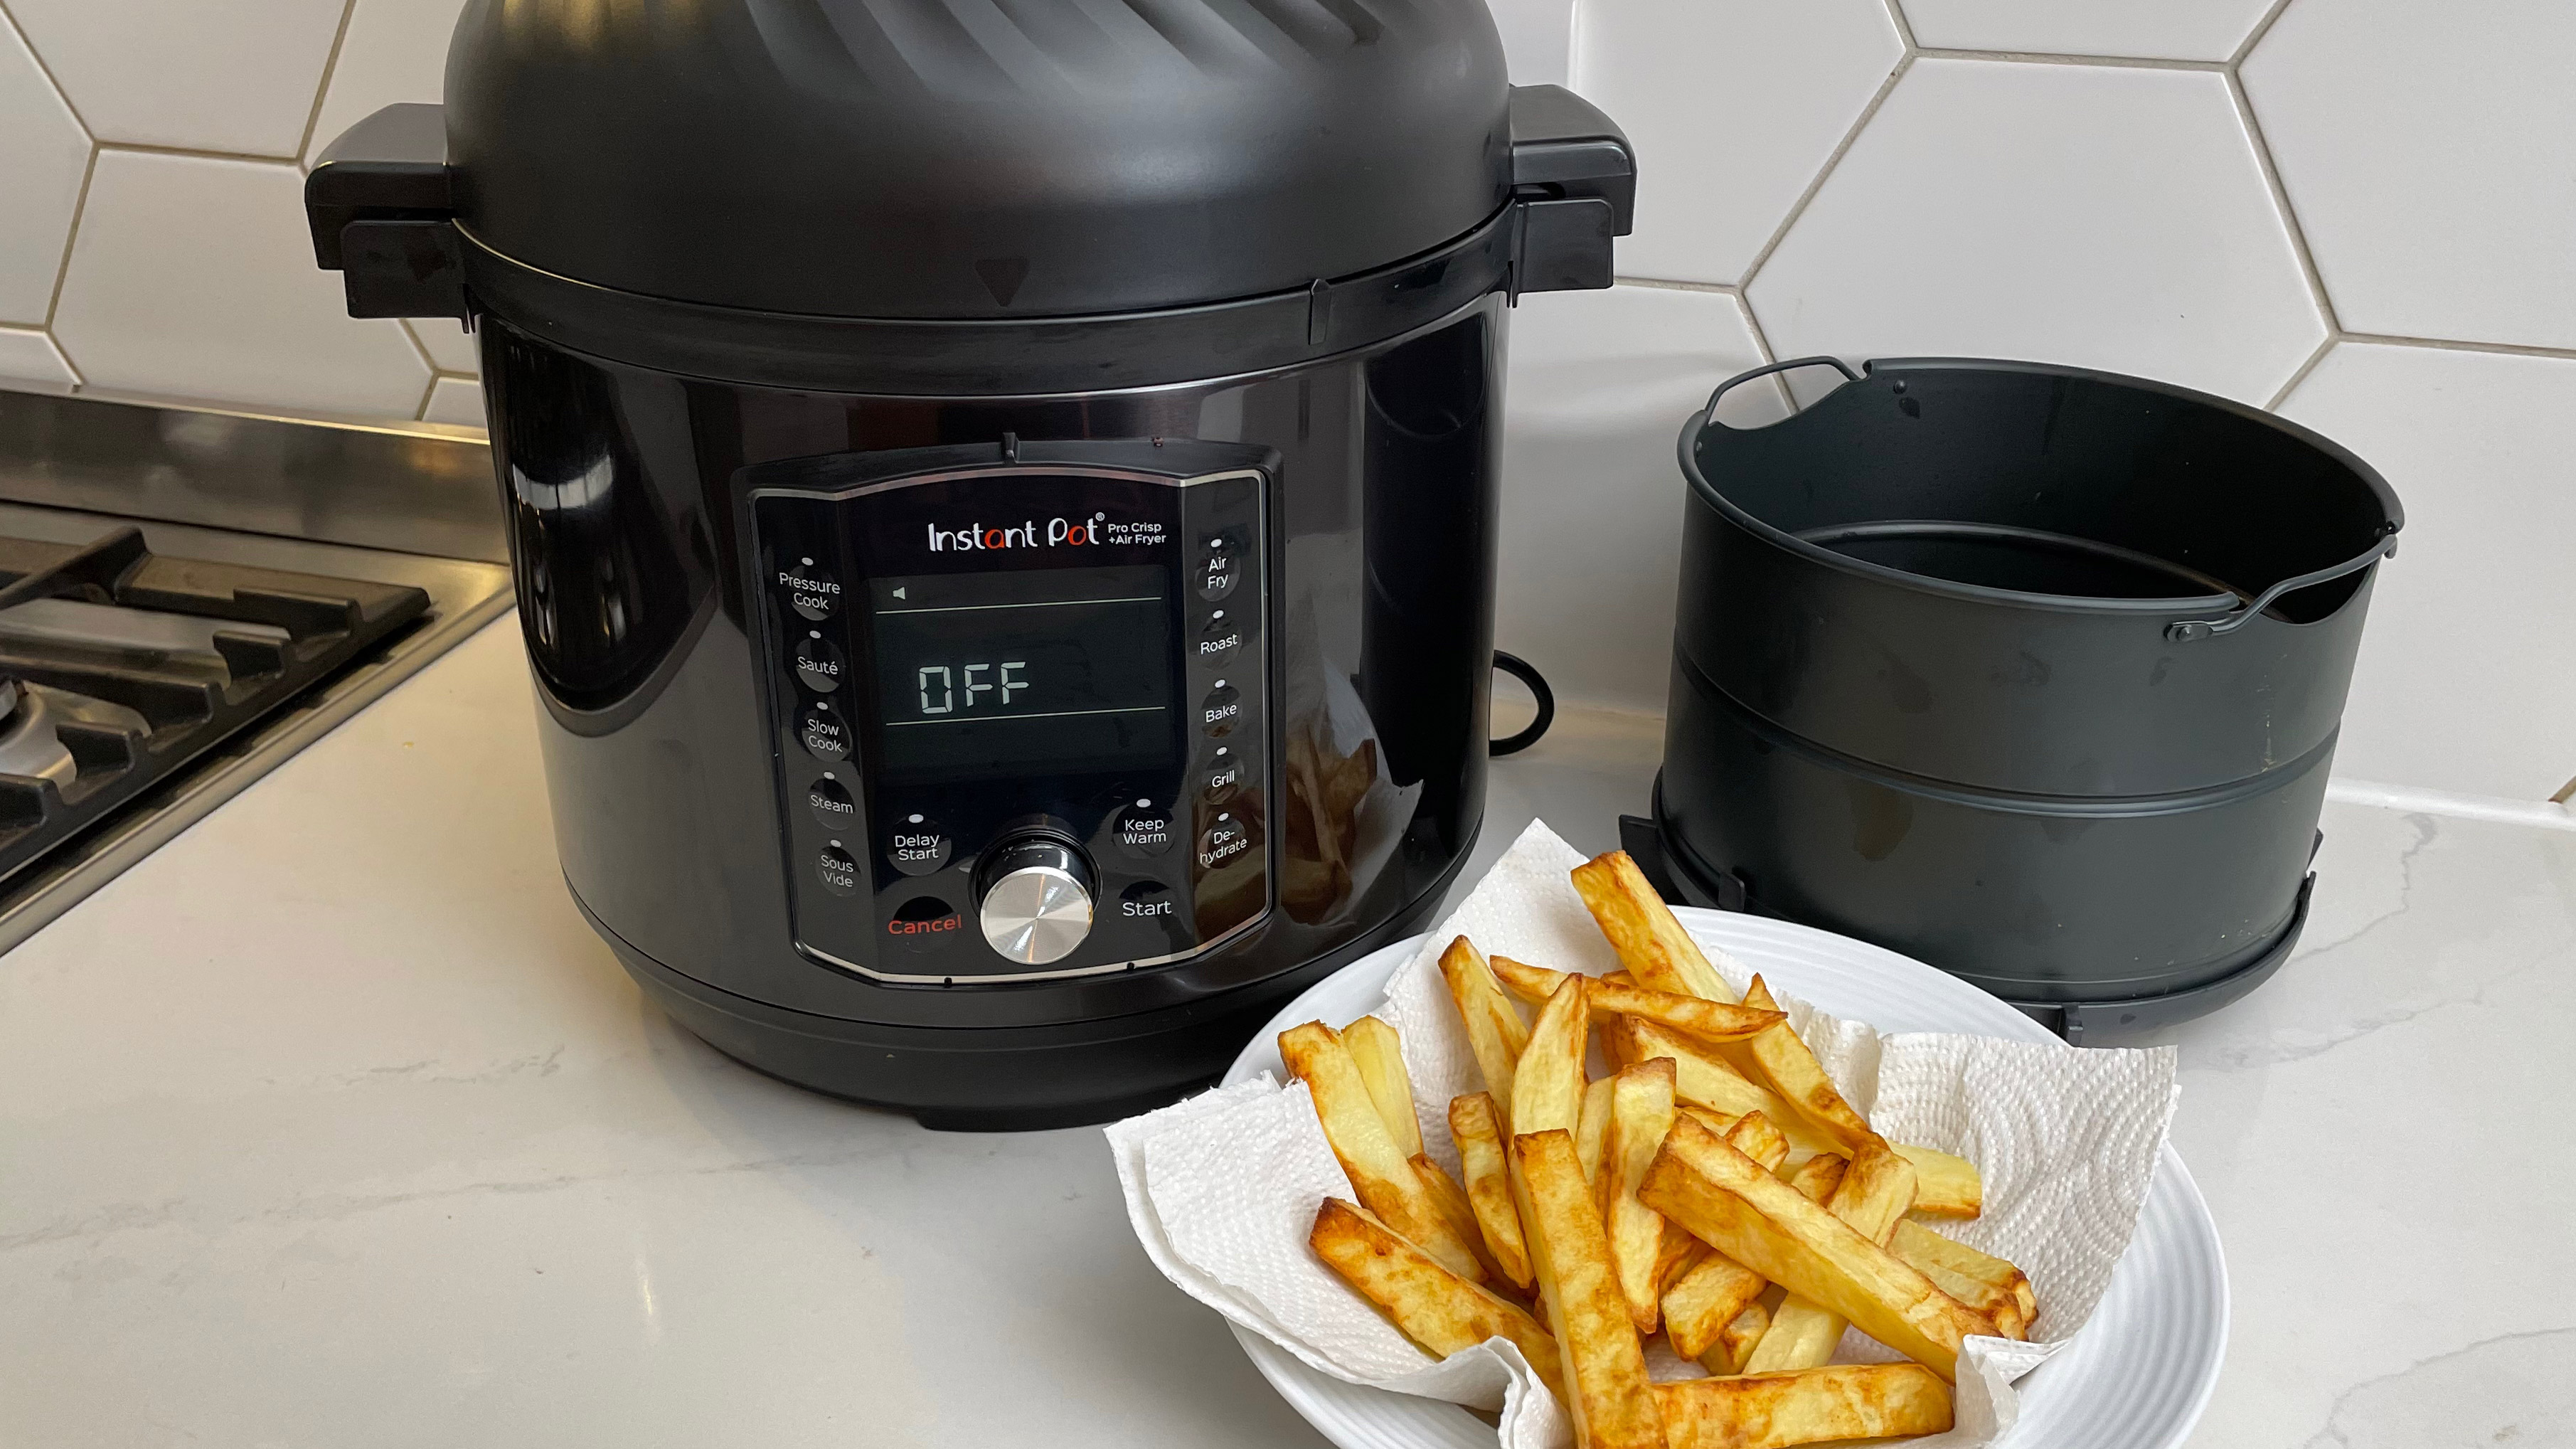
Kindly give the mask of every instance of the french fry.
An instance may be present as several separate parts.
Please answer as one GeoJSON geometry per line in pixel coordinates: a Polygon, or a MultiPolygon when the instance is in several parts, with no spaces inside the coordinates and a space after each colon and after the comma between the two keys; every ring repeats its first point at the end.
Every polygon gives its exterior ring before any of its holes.
{"type": "Polygon", "coordinates": [[[1514,1136],[1559,1129],[1571,1132],[1578,1127],[1585,1084],[1585,1060],[1589,1026],[1585,997],[1588,978],[1569,976],[1532,1025],[1528,1041],[1516,1062],[1507,1124],[1514,1136]]]}
{"type": "Polygon", "coordinates": [[[1812,1201],[1824,1203],[1829,1201],[1845,1176],[1850,1161],[1837,1154],[1818,1154],[1800,1165],[1784,1180],[1812,1201]]]}
{"type": "Polygon", "coordinates": [[[1766,1302],[1758,1301],[1747,1306],[1721,1330],[1717,1344],[1700,1360],[1712,1373],[1741,1373],[1748,1359],[1767,1332],[1773,1317],[1766,1302]]]}
{"type": "Polygon", "coordinates": [[[1654,1275],[1655,1290],[1658,1300],[1707,1253],[1706,1245],[1699,1242],[1676,1224],[1665,1221],[1662,1227],[1654,1275]]]}
{"type": "Polygon", "coordinates": [[[1509,1280],[1484,1244],[1479,1223],[1465,1190],[1438,1161],[1424,1153],[1408,1159],[1430,1195],[1449,1231],[1473,1253],[1484,1272],[1479,1282],[1488,1286],[1509,1280]]]}
{"type": "MultiPolygon", "coordinates": [[[[1756,1062],[1774,1090],[1793,1105],[1800,1114],[1850,1152],[1876,1136],[1867,1122],[1841,1095],[1803,1040],[1788,1026],[1784,1020],[1761,1030],[1744,1043],[1743,1050],[1756,1062]]],[[[1767,1009],[1777,1009],[1762,977],[1755,974],[1745,996],[1745,1005],[1767,1009]]]]}
{"type": "Polygon", "coordinates": [[[1453,1138],[1461,1157],[1466,1191],[1487,1256],[1504,1280],[1525,1294],[1535,1285],[1519,1214],[1510,1185],[1508,1160],[1492,1098],[1484,1092],[1460,1096],[1450,1103],[1448,1118],[1453,1138]]]}
{"type": "Polygon", "coordinates": [[[1992,1322],[1943,1293],[1924,1276],[1777,1178],[1767,1169],[1694,1121],[1677,1120],[1639,1190],[1639,1200],[1681,1223],[1711,1247],[1796,1294],[1840,1313],[1870,1336],[1948,1379],[1955,1375],[1960,1343],[1969,1336],[1995,1333],[1992,1322]]]}
{"type": "Polygon", "coordinates": [[[1514,1137],[1512,1147],[1541,1298],[1557,1340],[1577,1449],[1666,1449],[1637,1337],[1612,1270],[1602,1223],[1567,1130],[1555,1129],[1514,1137]]]}
{"type": "Polygon", "coordinates": [[[1624,1069],[1611,1079],[1613,1088],[1601,1175],[1601,1194],[1609,1251],[1618,1282],[1638,1334],[1653,1334],[1659,1325],[1658,1272],[1665,1226],[1661,1215],[1636,1200],[1636,1189],[1674,1118],[1673,1066],[1669,1059],[1659,1058],[1624,1069]]]}
{"type": "Polygon", "coordinates": [[[1614,851],[1595,858],[1571,872],[1574,886],[1636,984],[1655,990],[1729,1003],[1739,1000],[1626,853],[1614,851]]]}
{"type": "Polygon", "coordinates": [[[1388,1316],[1401,1333],[1438,1359],[1499,1336],[1514,1343],[1560,1402],[1565,1398],[1558,1344],[1531,1313],[1452,1272],[1418,1248],[1347,1202],[1328,1197],[1320,1207],[1310,1234],[1310,1246],[1327,1265],[1388,1316]]]}
{"type": "Polygon", "coordinates": [[[1670,1449],[1780,1449],[1828,1441],[1887,1438],[1945,1432],[1954,1425],[1950,1392],[1936,1376],[1915,1364],[1869,1364],[1815,1368],[1791,1374],[1712,1378],[1655,1385],[1654,1394],[1665,1421],[1670,1449]]]}
{"type": "Polygon", "coordinates": [[[1317,1021],[1281,1033],[1278,1046],[1288,1071],[1308,1085],[1325,1136],[1360,1201],[1388,1227],[1470,1282],[1482,1281],[1485,1271],[1472,1250],[1449,1228],[1430,1191],[1388,1133],[1356,1065],[1337,1033],[1317,1021]]]}
{"type": "Polygon", "coordinates": [[[1501,1126],[1508,1132],[1508,1113],[1513,1093],[1516,1062],[1527,1044],[1529,1029],[1494,978],[1484,956],[1462,934],[1444,950],[1439,965],[1454,1002],[1459,1010],[1471,1049],[1496,1108],[1506,1114],[1501,1126]]]}
{"type": "Polygon", "coordinates": [[[1790,1140],[1773,1122],[1767,1113],[1757,1111],[1747,1113],[1734,1120],[1721,1136],[1739,1151],[1765,1166],[1766,1170],[1776,1172],[1786,1161],[1791,1151],[1790,1140]]]}
{"type": "Polygon", "coordinates": [[[1612,1098],[1613,1079],[1606,1077],[1590,1081],[1586,1086],[1575,1131],[1577,1151],[1588,1181],[1599,1192],[1602,1179],[1601,1170],[1612,1098]]]}
{"type": "Polygon", "coordinates": [[[1938,1282],[1953,1278],[1960,1287],[1945,1285],[1943,1290],[1996,1318],[2006,1337],[2022,1338],[2038,1312],[2035,1294],[2027,1275],[2012,1263],[1981,1252],[1909,1219],[1898,1225],[1889,1243],[1891,1252],[1938,1282]]]}
{"type": "Polygon", "coordinates": [[[1915,1166],[1917,1191],[1912,1214],[1945,1219],[1975,1219],[1982,1212],[1982,1181],[1978,1169],[1965,1159],[1930,1148],[1897,1144],[1894,1149],[1915,1166]]]}
{"type": "Polygon", "coordinates": [[[1613,1015],[1595,1022],[1597,1039],[1610,1070],[1614,1072],[1641,1059],[1635,1048],[1632,1023],[1628,1017],[1613,1015]]]}
{"type": "Polygon", "coordinates": [[[1813,1152],[1849,1150],[1837,1138],[1810,1123],[1779,1095],[1755,1084],[1704,1046],[1650,1021],[1624,1017],[1638,1060],[1668,1055],[1677,1065],[1676,1089],[1679,1099],[1733,1116],[1760,1111],[1788,1136],[1792,1146],[1813,1152]]]}
{"type": "MultiPolygon", "coordinates": [[[[1660,1296],[1660,1306],[1667,1333],[1676,1354],[1701,1361],[1714,1372],[1734,1372],[1741,1355],[1730,1360],[1710,1357],[1733,1322],[1763,1294],[1769,1283],[1759,1274],[1715,1252],[1707,1253],[1660,1296]]],[[[1724,1139],[1755,1161],[1776,1170],[1786,1153],[1786,1144],[1759,1114],[1750,1114],[1734,1123],[1724,1139]]]]}
{"type": "MultiPolygon", "coordinates": [[[[1860,1145],[1826,1207],[1837,1218],[1883,1247],[1903,1219],[1916,1191],[1915,1173],[1909,1161],[1875,1138],[1860,1145]]],[[[1793,1295],[1773,1313],[1769,1329],[1743,1368],[1748,1373],[1786,1372],[1828,1365],[1847,1325],[1841,1314],[1793,1295]]]]}
{"type": "MultiPolygon", "coordinates": [[[[1597,1019],[1615,1015],[1636,1016],[1705,1042],[1740,1041],[1786,1021],[1786,1015],[1774,1008],[1757,1008],[1614,983],[1605,978],[1593,978],[1588,1004],[1597,1019]]],[[[1490,958],[1490,967],[1507,993],[1530,1005],[1544,1004],[1567,974],[1497,956],[1490,958]]]]}
{"type": "Polygon", "coordinates": [[[1410,1158],[1424,1151],[1414,1100],[1397,1030],[1376,1016],[1365,1016],[1341,1029],[1342,1040],[1352,1055],[1370,1095],[1398,1148],[1410,1158]]]}

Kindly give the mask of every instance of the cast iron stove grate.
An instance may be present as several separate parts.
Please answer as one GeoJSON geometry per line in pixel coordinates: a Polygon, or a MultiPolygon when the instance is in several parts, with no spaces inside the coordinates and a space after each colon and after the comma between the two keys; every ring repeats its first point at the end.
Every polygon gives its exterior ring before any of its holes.
{"type": "Polygon", "coordinates": [[[422,589],[155,555],[138,529],[126,526],[82,546],[0,537],[0,783],[0,882],[10,877],[421,618],[432,602],[422,589]]]}

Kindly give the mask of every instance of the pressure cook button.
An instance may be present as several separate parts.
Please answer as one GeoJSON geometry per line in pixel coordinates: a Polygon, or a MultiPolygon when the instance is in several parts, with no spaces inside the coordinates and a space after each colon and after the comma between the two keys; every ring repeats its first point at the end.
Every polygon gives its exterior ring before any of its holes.
{"type": "Polygon", "coordinates": [[[825,761],[840,761],[851,753],[851,738],[847,722],[820,702],[807,708],[800,717],[798,728],[801,743],[810,754],[825,761]]]}
{"type": "Polygon", "coordinates": [[[1229,813],[1220,813],[1215,821],[1200,837],[1196,861],[1202,869],[1214,869],[1225,865],[1249,848],[1250,838],[1247,826],[1229,813]]]}
{"type": "Polygon", "coordinates": [[[816,874],[824,889],[834,896],[848,897],[857,893],[860,887],[860,878],[857,860],[836,842],[825,846],[818,854],[815,864],[816,874]]]}
{"type": "Polygon", "coordinates": [[[840,687],[846,672],[846,662],[840,650],[817,632],[809,632],[808,636],[797,644],[793,658],[794,666],[799,677],[807,687],[819,693],[828,693],[840,687]]]}
{"type": "Polygon", "coordinates": [[[808,786],[805,798],[807,806],[816,818],[828,828],[843,828],[856,819],[855,803],[848,789],[834,777],[827,775],[808,786]]]}
{"type": "Polygon", "coordinates": [[[1201,664],[1214,665],[1223,664],[1233,659],[1240,650],[1244,639],[1244,629],[1241,621],[1224,610],[1216,610],[1202,630],[1196,643],[1195,660],[1201,664]]]}
{"type": "Polygon", "coordinates": [[[1177,833],[1177,828],[1170,811],[1158,808],[1149,800],[1141,800],[1120,812],[1114,827],[1114,836],[1121,851],[1132,857],[1149,858],[1162,855],[1168,851],[1177,833]]]}
{"type": "Polygon", "coordinates": [[[898,823],[890,833],[887,850],[888,861],[901,873],[911,876],[927,875],[940,869],[951,859],[954,844],[937,823],[919,814],[911,814],[898,823]]]}
{"type": "Polygon", "coordinates": [[[1239,690],[1220,679],[1199,705],[1197,720],[1200,728],[1207,736],[1221,738],[1230,734],[1242,716],[1243,706],[1239,690]]]}
{"type": "Polygon", "coordinates": [[[831,573],[815,566],[811,558],[802,558],[796,564],[779,570],[776,576],[777,586],[786,593],[791,609],[805,620],[819,621],[826,619],[838,608],[842,595],[841,585],[831,573]]]}

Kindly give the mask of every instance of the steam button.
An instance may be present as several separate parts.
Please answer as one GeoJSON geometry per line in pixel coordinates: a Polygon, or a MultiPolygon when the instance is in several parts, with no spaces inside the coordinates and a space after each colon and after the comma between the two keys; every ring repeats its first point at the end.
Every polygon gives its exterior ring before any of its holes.
{"type": "Polygon", "coordinates": [[[909,876],[927,875],[944,867],[952,857],[953,843],[938,823],[920,814],[910,814],[897,822],[889,833],[886,857],[898,872],[909,876]]]}
{"type": "Polygon", "coordinates": [[[860,887],[859,863],[844,849],[835,842],[825,846],[818,854],[815,864],[816,873],[823,888],[833,896],[848,897],[857,893],[860,887]]]}
{"type": "Polygon", "coordinates": [[[843,829],[857,818],[855,803],[849,790],[834,777],[827,775],[808,785],[805,797],[806,805],[817,820],[830,829],[843,829]]]}
{"type": "Polygon", "coordinates": [[[1242,717],[1243,706],[1239,690],[1226,681],[1220,680],[1199,704],[1196,720],[1203,733],[1212,738],[1221,738],[1230,734],[1242,717]]]}
{"type": "Polygon", "coordinates": [[[799,719],[798,732],[800,741],[809,754],[828,762],[843,760],[852,752],[850,730],[846,721],[820,703],[807,707],[799,719]]]}
{"type": "Polygon", "coordinates": [[[811,632],[796,645],[793,658],[794,667],[801,681],[809,688],[819,693],[829,693],[839,688],[846,674],[846,661],[840,650],[817,632],[811,632]]]}

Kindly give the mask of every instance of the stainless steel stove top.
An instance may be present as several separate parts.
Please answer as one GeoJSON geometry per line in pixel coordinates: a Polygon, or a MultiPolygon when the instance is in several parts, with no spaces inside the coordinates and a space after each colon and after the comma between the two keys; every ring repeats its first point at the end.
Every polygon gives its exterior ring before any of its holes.
{"type": "Polygon", "coordinates": [[[431,430],[346,427],[102,401],[0,393],[0,950],[8,949],[510,606],[501,508],[484,444],[431,430]]]}

